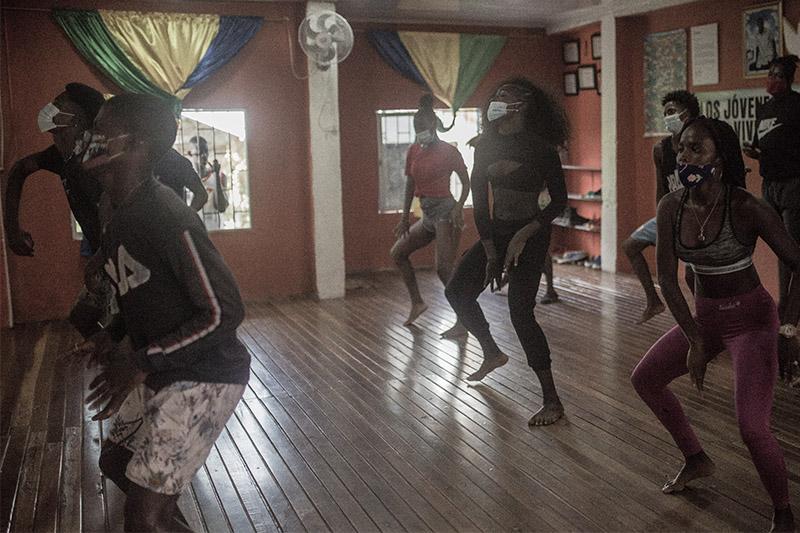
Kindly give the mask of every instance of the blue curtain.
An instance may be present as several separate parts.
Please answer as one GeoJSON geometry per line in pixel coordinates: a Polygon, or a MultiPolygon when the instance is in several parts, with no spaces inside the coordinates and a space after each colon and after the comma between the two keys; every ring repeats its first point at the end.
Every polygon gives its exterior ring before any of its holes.
{"type": "Polygon", "coordinates": [[[229,61],[241,50],[260,28],[263,22],[262,17],[238,16],[221,16],[219,30],[202,59],[184,84],[183,88],[191,88],[204,81],[229,61]]]}
{"type": "Polygon", "coordinates": [[[387,63],[405,77],[418,84],[430,91],[430,89],[413,62],[407,50],[402,42],[396,32],[379,30],[368,31],[367,37],[369,41],[387,63]]]}

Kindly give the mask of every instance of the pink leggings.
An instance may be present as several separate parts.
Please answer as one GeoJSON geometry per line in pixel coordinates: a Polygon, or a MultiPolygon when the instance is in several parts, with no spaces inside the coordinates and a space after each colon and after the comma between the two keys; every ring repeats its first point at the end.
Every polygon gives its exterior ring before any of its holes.
{"type": "MultiPolygon", "coordinates": [[[[715,355],[726,349],[731,353],[735,378],[734,393],[737,419],[741,436],[749,451],[760,477],[776,508],[780,509],[789,505],[787,474],[782,451],[770,430],[770,419],[777,372],[777,341],[778,317],[774,302],[764,287],[760,286],[746,294],[725,298],[696,298],[697,315],[696,319],[707,345],[715,355]]],[[[685,457],[699,453],[702,448],[677,398],[667,387],[673,379],[688,373],[686,362],[689,343],[677,325],[657,341],[634,369],[631,380],[637,392],[669,432],[685,457]]]]}

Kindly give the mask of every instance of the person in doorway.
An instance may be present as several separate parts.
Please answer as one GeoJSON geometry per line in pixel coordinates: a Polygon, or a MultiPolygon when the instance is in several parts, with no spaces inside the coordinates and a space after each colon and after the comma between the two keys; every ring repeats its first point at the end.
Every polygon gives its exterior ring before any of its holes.
{"type": "MultiPolygon", "coordinates": [[[[789,233],[796,241],[800,242],[800,94],[792,89],[798,58],[794,55],[788,55],[776,59],[771,63],[767,80],[767,92],[771,95],[770,99],[756,108],[756,131],[751,145],[745,142],[744,151],[749,157],[759,160],[760,173],[763,179],[762,188],[762,196],[767,202],[781,217],[789,233]]],[[[789,266],[782,262],[779,265],[779,311],[785,308],[791,274],[789,266]]]]}
{"type": "Polygon", "coordinates": [[[735,407],[741,435],[774,506],[773,531],[791,531],[794,526],[788,491],[787,474],[781,449],[770,430],[773,390],[780,369],[791,369],[790,361],[797,355],[796,324],[800,315],[800,283],[793,283],[787,309],[780,319],[774,302],[759,280],[752,258],[757,239],[762,238],[780,258],[790,265],[795,276],[800,270],[800,249],[769,205],[737,185],[743,177],[739,144],[723,140],[723,122],[701,117],[687,124],[679,139],[677,154],[679,176],[685,188],[667,194],[659,204],[657,219],[657,265],[662,292],[677,325],[657,341],[634,369],[631,379],[636,391],[670,433],[685,458],[685,464],[674,478],[662,488],[665,493],[680,492],[693,479],[713,475],[715,466],[694,433],[677,398],[667,387],[674,379],[688,373],[699,390],[703,390],[707,364],[724,349],[731,353],[735,379],[735,407]],[[695,317],[691,311],[677,283],[677,267],[679,259],[695,272],[695,317]],[[779,337],[782,345],[779,363],[779,337]]]}
{"type": "Polygon", "coordinates": [[[86,173],[96,177],[113,205],[112,217],[104,229],[101,249],[105,273],[114,288],[120,313],[110,326],[71,354],[100,364],[101,372],[90,385],[89,405],[100,410],[93,418],[98,421],[115,416],[100,456],[100,470],[125,492],[124,523],[125,531],[172,531],[189,529],[176,506],[179,495],[202,465],[243,394],[249,378],[249,354],[235,333],[245,314],[235,279],[209,238],[200,218],[169,189],[153,178],[153,167],[175,141],[176,125],[167,102],[151,95],[125,94],[110,99],[98,114],[83,168],[86,173]]]}
{"type": "Polygon", "coordinates": [[[187,155],[192,159],[206,192],[206,200],[202,210],[204,221],[208,229],[220,229],[221,225],[220,214],[227,210],[228,202],[225,192],[227,185],[227,176],[220,170],[220,166],[216,158],[209,162],[209,149],[207,140],[201,136],[193,136],[189,141],[190,148],[187,155]]]}
{"type": "MultiPolygon", "coordinates": [[[[455,255],[459,245],[463,222],[463,207],[469,194],[469,176],[461,154],[455,147],[439,139],[437,133],[438,119],[433,108],[433,98],[429,93],[420,98],[418,109],[414,116],[415,142],[409,149],[406,159],[406,184],[402,218],[395,228],[397,240],[391,249],[390,255],[400,271],[411,299],[411,310],[404,325],[409,327],[427,308],[418,287],[413,267],[409,258],[412,253],[435,241],[436,250],[435,257],[437,274],[443,285],[447,284],[451,277],[455,255]],[[409,218],[412,199],[417,196],[424,216],[412,225],[409,218]],[[453,197],[450,190],[451,175],[455,172],[461,183],[461,193],[457,202],[453,197]]],[[[466,328],[457,320],[454,326],[442,333],[443,338],[458,338],[467,335],[466,328]]]]}
{"type": "Polygon", "coordinates": [[[530,418],[529,425],[550,425],[563,416],[564,409],[557,393],[551,369],[550,349],[544,333],[535,318],[534,311],[544,261],[550,244],[551,222],[566,206],[566,188],[560,160],[555,147],[567,140],[569,128],[564,112],[544,91],[525,78],[515,78],[502,83],[490,99],[486,113],[487,125],[476,147],[472,187],[474,214],[480,240],[464,254],[446,288],[445,294],[462,322],[480,343],[484,359],[479,369],[466,379],[479,382],[491,371],[506,364],[508,357],[497,345],[477,299],[486,286],[499,282],[505,269],[508,277],[508,300],[512,323],[531,367],[539,379],[543,394],[543,406],[530,418]],[[545,185],[552,200],[542,211],[539,207],[538,197],[545,185]],[[492,190],[493,206],[489,205],[489,186],[492,190]]]}
{"type": "MultiPolygon", "coordinates": [[[[662,99],[665,128],[671,135],[663,139],[653,147],[653,157],[656,175],[656,205],[661,199],[666,193],[682,188],[676,173],[676,158],[675,149],[680,131],[685,123],[699,116],[700,112],[698,100],[692,93],[684,90],[667,93],[662,99]]],[[[653,217],[638,228],[622,243],[622,247],[632,266],[634,271],[644,290],[646,298],[646,306],[636,324],[644,323],[664,311],[665,307],[656,290],[649,267],[642,252],[647,248],[656,245],[656,218],[653,217]]]]}

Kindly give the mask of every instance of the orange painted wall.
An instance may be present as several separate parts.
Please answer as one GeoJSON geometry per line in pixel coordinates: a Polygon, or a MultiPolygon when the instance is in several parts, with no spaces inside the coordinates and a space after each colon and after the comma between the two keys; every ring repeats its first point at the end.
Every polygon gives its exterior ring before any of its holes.
{"type": "MultiPolygon", "coordinates": [[[[742,44],[742,9],[763,2],[748,0],[709,0],[651,12],[644,15],[622,18],[617,21],[617,88],[618,92],[617,127],[618,143],[617,166],[618,170],[617,183],[619,202],[618,239],[620,243],[640,224],[655,214],[655,177],[652,160],[652,146],[658,139],[644,137],[643,68],[643,42],[646,34],[683,28],[688,32],[691,26],[717,22],[719,27],[720,84],[695,87],[691,83],[691,69],[687,59],[690,91],[713,91],[764,87],[765,79],[745,79],[741,70],[742,44]]],[[[777,287],[777,265],[775,256],[760,242],[756,254],[756,263],[763,282],[775,294],[777,287]]],[[[748,175],[748,189],[760,197],[761,185],[757,162],[746,158],[744,163],[754,171],[748,175]]],[[[796,26],[800,16],[800,0],[783,0],[783,14],[796,26]]],[[[621,271],[631,271],[625,254],[618,254],[618,267],[621,271]]],[[[654,257],[651,248],[647,257],[654,268],[654,257]]]]}
{"type": "MultiPolygon", "coordinates": [[[[246,110],[253,229],[212,233],[212,238],[230,265],[247,301],[311,292],[313,287],[313,273],[307,115],[307,84],[291,75],[285,18],[293,33],[303,17],[303,3],[136,1],[105,1],[99,6],[95,1],[75,0],[68,7],[88,9],[102,8],[153,11],[174,11],[263,16],[267,19],[260,31],[238,56],[185,99],[186,108],[242,108],[246,110]]],[[[46,11],[64,3],[50,0],[5,0],[3,16],[9,54],[8,71],[2,73],[3,97],[8,100],[8,113],[4,116],[7,139],[5,158],[6,169],[20,157],[49,146],[50,137],[37,131],[36,112],[71,81],[79,81],[111,93],[119,90],[83,60],[46,11]],[[40,10],[7,10],[11,5],[40,10]]],[[[23,195],[21,225],[32,233],[37,245],[35,258],[9,257],[9,276],[16,322],[65,317],[81,285],[78,245],[70,236],[68,207],[59,179],[50,173],[43,172],[30,176],[23,195]]],[[[5,188],[5,172],[0,177],[5,188]]]]}
{"type": "MultiPolygon", "coordinates": [[[[394,240],[392,229],[400,219],[400,214],[378,214],[378,139],[376,111],[383,109],[415,109],[423,89],[399,75],[387,65],[369,43],[364,32],[368,27],[357,26],[355,47],[346,61],[340,65],[340,96],[345,247],[346,268],[348,272],[355,272],[394,268],[388,254],[394,240]]],[[[496,28],[418,28],[404,27],[390,29],[485,33],[508,33],[508,41],[498,58],[465,107],[484,107],[487,99],[502,80],[513,75],[524,75],[556,95],[561,94],[559,65],[553,60],[559,55],[560,45],[558,40],[540,33],[500,30],[496,28]]],[[[465,210],[466,227],[461,242],[461,248],[466,249],[478,239],[470,210],[465,210]]],[[[433,264],[433,247],[428,247],[411,256],[415,266],[429,266],[433,264]]]]}
{"type": "MultiPolygon", "coordinates": [[[[563,103],[572,131],[568,146],[568,156],[564,163],[569,165],[596,168],[600,169],[601,159],[600,129],[601,97],[597,90],[579,90],[578,96],[563,96],[563,103]]],[[[558,62],[562,77],[564,73],[577,71],[578,66],[594,64],[598,70],[602,69],[601,59],[592,59],[591,36],[601,31],[598,23],[557,35],[559,42],[558,62]],[[580,42],[580,63],[576,65],[565,65],[561,60],[561,44],[576,39],[580,42]]],[[[563,250],[584,250],[592,256],[600,255],[600,234],[553,226],[554,235],[552,249],[554,253],[563,250]]],[[[582,170],[565,170],[565,176],[568,192],[584,194],[589,191],[595,191],[603,186],[601,173],[582,170]]],[[[581,216],[591,219],[601,219],[601,203],[576,200],[570,200],[569,205],[575,208],[581,216]]]]}

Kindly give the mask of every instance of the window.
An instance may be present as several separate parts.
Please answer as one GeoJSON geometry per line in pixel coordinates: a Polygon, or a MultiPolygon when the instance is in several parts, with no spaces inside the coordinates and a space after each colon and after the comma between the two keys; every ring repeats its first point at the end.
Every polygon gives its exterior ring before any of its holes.
{"type": "MultiPolygon", "coordinates": [[[[200,213],[208,231],[251,228],[248,163],[246,146],[245,113],[241,110],[214,110],[184,109],[181,114],[174,149],[189,159],[202,180],[209,197],[200,213]]],[[[185,190],[185,201],[190,204],[192,199],[192,192],[185,190]]]]}
{"type": "MultiPolygon", "coordinates": [[[[379,212],[386,213],[402,211],[405,191],[405,160],[407,151],[414,141],[415,135],[413,124],[413,117],[416,110],[378,110],[377,115],[379,138],[379,212]]],[[[479,108],[465,108],[457,112],[455,124],[448,132],[439,132],[439,138],[454,145],[459,150],[471,175],[473,165],[474,150],[466,143],[478,134],[480,127],[481,113],[479,108]]],[[[456,199],[460,196],[461,186],[457,174],[451,175],[451,191],[456,199]]],[[[445,125],[450,125],[453,116],[451,110],[436,110],[437,115],[445,125]]],[[[464,205],[471,206],[471,196],[464,205]]]]}
{"type": "MultiPolygon", "coordinates": [[[[250,213],[248,167],[247,160],[244,110],[196,110],[184,109],[180,119],[174,149],[191,161],[206,188],[209,197],[200,213],[208,230],[242,229],[251,227],[250,213]],[[215,160],[219,163],[219,177],[214,171],[213,164],[215,160]],[[208,154],[203,157],[204,149],[208,154]]],[[[83,236],[81,228],[72,216],[72,234],[74,240],[81,240],[83,236]]],[[[193,196],[190,190],[184,190],[184,200],[190,205],[193,196]]]]}

